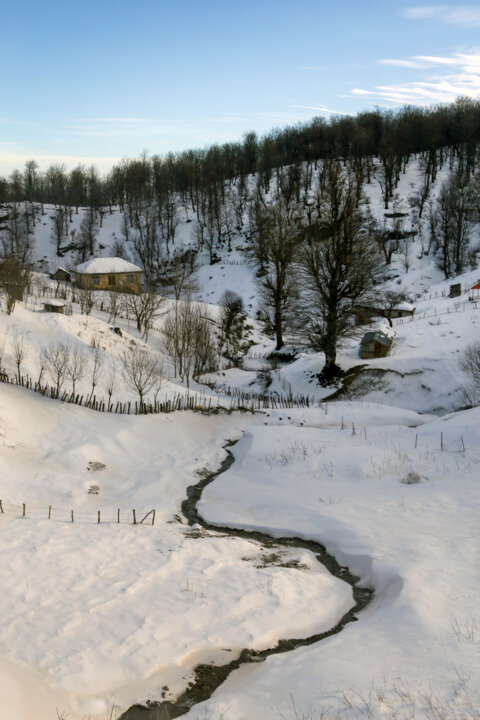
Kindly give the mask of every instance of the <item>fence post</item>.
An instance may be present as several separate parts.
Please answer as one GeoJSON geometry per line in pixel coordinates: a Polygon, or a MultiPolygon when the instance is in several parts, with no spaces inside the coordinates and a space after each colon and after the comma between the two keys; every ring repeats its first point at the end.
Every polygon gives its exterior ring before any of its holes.
{"type": "Polygon", "coordinates": [[[100,510],[98,510],[97,513],[98,513],[97,516],[97,523],[100,524],[100,510]]]}
{"type": "Polygon", "coordinates": [[[0,511],[3,515],[4,512],[1,499],[0,500],[0,511]]]}
{"type": "Polygon", "coordinates": [[[24,518],[26,515],[26,505],[27,504],[23,503],[23,514],[22,514],[24,518]]]}
{"type": "Polygon", "coordinates": [[[71,513],[71,521],[73,524],[74,520],[74,512],[72,508],[71,513]]]}
{"type": "Polygon", "coordinates": [[[156,512],[154,508],[152,516],[152,526],[154,525],[155,521],[155,516],[156,512]]]}
{"type": "Polygon", "coordinates": [[[443,432],[441,432],[441,450],[445,449],[444,448],[443,439],[443,432]]]}
{"type": "Polygon", "coordinates": [[[51,519],[51,509],[52,509],[51,505],[49,505],[48,518],[49,519],[51,519]]]}
{"type": "Polygon", "coordinates": [[[117,512],[117,523],[120,523],[120,509],[118,509],[117,512]]]}
{"type": "Polygon", "coordinates": [[[136,524],[136,511],[137,510],[133,509],[133,524],[136,524]]]}

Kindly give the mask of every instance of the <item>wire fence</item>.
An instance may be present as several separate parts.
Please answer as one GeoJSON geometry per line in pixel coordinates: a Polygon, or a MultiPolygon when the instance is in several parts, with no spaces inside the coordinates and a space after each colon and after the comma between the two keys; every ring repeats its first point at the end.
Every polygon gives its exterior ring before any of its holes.
{"type": "Polygon", "coordinates": [[[80,511],[73,509],[27,503],[16,504],[6,502],[0,499],[0,517],[4,515],[39,520],[47,520],[68,523],[114,524],[155,525],[156,509],[145,510],[101,509],[94,512],[80,511]]]}
{"type": "Polygon", "coordinates": [[[445,310],[439,311],[435,308],[432,313],[422,313],[403,318],[394,319],[393,322],[394,326],[402,325],[407,322],[412,322],[425,319],[441,317],[447,315],[454,315],[459,313],[463,313],[471,311],[475,311],[479,309],[480,301],[480,296],[478,301],[455,302],[451,308],[449,307],[445,310]]]}

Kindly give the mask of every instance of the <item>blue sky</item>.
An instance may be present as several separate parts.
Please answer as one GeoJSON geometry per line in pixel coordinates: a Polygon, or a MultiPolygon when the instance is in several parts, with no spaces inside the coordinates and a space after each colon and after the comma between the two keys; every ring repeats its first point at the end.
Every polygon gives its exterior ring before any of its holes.
{"type": "Polygon", "coordinates": [[[450,101],[460,94],[480,97],[480,5],[416,5],[394,0],[256,0],[135,0],[84,0],[81,4],[66,0],[24,0],[15,4],[1,0],[0,61],[2,76],[0,99],[0,176],[22,166],[27,158],[35,158],[43,168],[51,162],[96,164],[102,171],[119,158],[137,156],[145,149],[152,155],[240,139],[245,130],[256,130],[259,134],[319,115],[356,112],[377,105],[393,107],[406,103],[427,104],[450,101]]]}

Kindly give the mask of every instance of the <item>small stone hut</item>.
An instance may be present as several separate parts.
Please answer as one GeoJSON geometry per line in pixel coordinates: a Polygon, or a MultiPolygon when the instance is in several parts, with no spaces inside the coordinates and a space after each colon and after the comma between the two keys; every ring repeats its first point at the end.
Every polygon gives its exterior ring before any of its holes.
{"type": "Polygon", "coordinates": [[[393,344],[393,338],[380,330],[367,332],[363,337],[360,346],[359,354],[362,359],[370,359],[386,357],[393,344]]]}
{"type": "Polygon", "coordinates": [[[115,257],[108,257],[106,258],[94,258],[77,266],[75,273],[75,285],[80,288],[90,290],[110,290],[121,292],[129,292],[137,294],[141,293],[141,277],[143,272],[141,268],[121,258],[115,257]]]}
{"type": "Polygon", "coordinates": [[[44,302],[44,308],[45,312],[53,312],[63,314],[65,314],[65,303],[59,300],[55,299],[51,299],[44,302]]]}

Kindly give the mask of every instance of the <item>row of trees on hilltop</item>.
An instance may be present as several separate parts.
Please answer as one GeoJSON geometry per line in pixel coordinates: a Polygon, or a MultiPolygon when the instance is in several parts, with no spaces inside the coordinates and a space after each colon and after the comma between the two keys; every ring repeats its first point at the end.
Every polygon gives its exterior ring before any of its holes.
{"type": "MultiPolygon", "coordinates": [[[[438,150],[444,148],[461,155],[467,172],[473,171],[476,163],[476,149],[480,136],[480,101],[460,97],[455,103],[424,108],[410,106],[390,111],[378,109],[359,113],[355,116],[336,116],[328,120],[318,117],[309,122],[274,130],[260,138],[253,132],[246,133],[242,141],[149,158],[144,154],[139,159],[123,160],[102,178],[94,166],[87,168],[79,166],[68,173],[63,165],[53,165],[41,173],[35,161],[28,161],[23,171],[17,169],[7,178],[0,178],[0,202],[26,202],[48,203],[76,208],[88,206],[96,210],[117,205],[134,207],[146,200],[156,199],[161,204],[167,202],[171,193],[179,193],[195,212],[199,201],[198,193],[206,188],[229,181],[244,182],[247,175],[257,173],[266,188],[276,168],[306,163],[314,165],[320,159],[338,158],[364,161],[375,156],[379,157],[385,174],[385,193],[388,198],[399,172],[412,154],[422,153],[429,166],[429,173],[434,181],[438,159],[438,150]]],[[[370,161],[362,171],[370,179],[371,165],[370,161]]]]}

